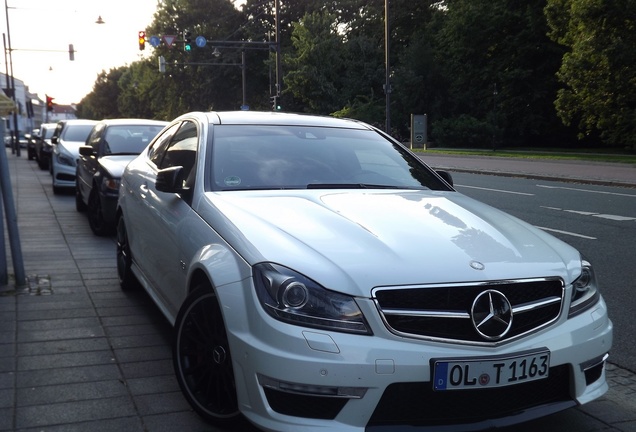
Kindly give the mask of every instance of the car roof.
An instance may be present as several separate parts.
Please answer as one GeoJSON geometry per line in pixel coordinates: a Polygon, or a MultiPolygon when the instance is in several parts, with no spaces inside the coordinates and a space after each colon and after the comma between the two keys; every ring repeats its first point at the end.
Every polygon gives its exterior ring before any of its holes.
{"type": "Polygon", "coordinates": [[[194,115],[204,116],[209,124],[240,125],[265,125],[310,126],[331,127],[361,129],[369,129],[370,126],[357,120],[336,118],[334,117],[303,114],[260,111],[227,111],[223,112],[189,113],[194,115]]]}
{"type": "Polygon", "coordinates": [[[122,125],[150,125],[154,126],[159,125],[167,125],[168,123],[167,121],[155,120],[151,119],[129,118],[120,118],[116,119],[105,119],[98,122],[98,123],[103,124],[107,126],[122,125]]]}

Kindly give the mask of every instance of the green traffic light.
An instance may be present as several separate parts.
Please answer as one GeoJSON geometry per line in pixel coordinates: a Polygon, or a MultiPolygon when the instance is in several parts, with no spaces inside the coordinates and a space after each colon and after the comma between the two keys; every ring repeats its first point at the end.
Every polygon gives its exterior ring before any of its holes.
{"type": "Polygon", "coordinates": [[[189,44],[185,44],[184,46],[184,50],[187,51],[191,51],[191,45],[189,44]]]}

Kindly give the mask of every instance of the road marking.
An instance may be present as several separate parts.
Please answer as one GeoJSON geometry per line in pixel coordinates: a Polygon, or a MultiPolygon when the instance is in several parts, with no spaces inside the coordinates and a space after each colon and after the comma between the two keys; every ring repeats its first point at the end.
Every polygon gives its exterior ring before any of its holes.
{"type": "Polygon", "coordinates": [[[495,189],[479,187],[464,185],[455,185],[455,186],[467,188],[483,190],[497,192],[513,194],[529,196],[533,196],[536,194],[528,193],[524,193],[520,192],[510,191],[495,189]]]}
{"type": "Polygon", "coordinates": [[[553,232],[576,237],[592,240],[596,240],[597,238],[576,233],[565,231],[538,226],[536,226],[536,227],[545,231],[553,232]]]}
{"type": "Polygon", "coordinates": [[[561,211],[580,215],[596,217],[610,220],[619,221],[636,221],[636,217],[623,216],[619,215],[604,214],[595,212],[582,211],[566,209],[559,208],[555,207],[541,206],[539,207],[550,210],[561,211]]]}
{"type": "Polygon", "coordinates": [[[555,189],[559,189],[575,191],[601,194],[621,196],[633,198],[636,198],[636,194],[618,193],[614,192],[600,191],[584,189],[567,187],[562,187],[543,185],[537,184],[539,185],[535,185],[540,188],[555,189]]]}

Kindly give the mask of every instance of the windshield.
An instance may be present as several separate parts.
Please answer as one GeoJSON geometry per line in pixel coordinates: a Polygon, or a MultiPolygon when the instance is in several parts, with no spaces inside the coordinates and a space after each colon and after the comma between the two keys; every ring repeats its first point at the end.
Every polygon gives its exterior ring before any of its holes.
{"type": "Polygon", "coordinates": [[[67,125],[63,133],[63,137],[64,141],[75,142],[85,142],[85,141],[92,129],[93,125],[89,124],[85,125],[67,125]]]}
{"type": "Polygon", "coordinates": [[[215,125],[212,164],[213,188],[219,190],[326,188],[388,188],[450,190],[442,181],[417,158],[400,146],[389,141],[373,130],[294,126],[277,126],[215,125]]]}
{"type": "Polygon", "coordinates": [[[104,154],[138,154],[142,152],[153,138],[163,129],[163,125],[115,125],[107,128],[104,139],[106,144],[104,154]]]}

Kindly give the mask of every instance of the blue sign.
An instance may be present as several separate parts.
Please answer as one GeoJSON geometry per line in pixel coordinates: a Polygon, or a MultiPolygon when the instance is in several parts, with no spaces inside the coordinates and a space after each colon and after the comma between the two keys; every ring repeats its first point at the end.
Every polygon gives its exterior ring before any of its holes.
{"type": "Polygon", "coordinates": [[[160,45],[161,41],[161,39],[157,36],[151,36],[149,40],[150,45],[156,48],[156,47],[160,45]]]}
{"type": "Polygon", "coordinates": [[[207,43],[207,41],[205,37],[203,36],[197,36],[195,40],[195,42],[196,46],[200,48],[204,47],[207,43]]]}

